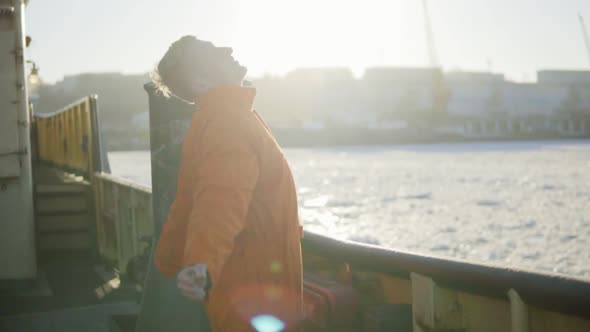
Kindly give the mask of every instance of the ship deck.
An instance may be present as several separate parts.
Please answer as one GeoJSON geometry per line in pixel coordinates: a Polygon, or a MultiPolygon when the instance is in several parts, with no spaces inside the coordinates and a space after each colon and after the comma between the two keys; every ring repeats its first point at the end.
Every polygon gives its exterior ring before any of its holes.
{"type": "MultiPolygon", "coordinates": [[[[85,331],[92,332],[125,331],[125,320],[138,312],[139,295],[134,284],[118,277],[116,271],[100,260],[93,247],[74,250],[47,250],[38,244],[38,271],[36,279],[23,281],[1,281],[0,286],[0,331],[54,332],[85,331]]],[[[35,169],[36,188],[53,188],[64,185],[74,186],[81,181],[48,167],[42,166],[35,169]]]]}

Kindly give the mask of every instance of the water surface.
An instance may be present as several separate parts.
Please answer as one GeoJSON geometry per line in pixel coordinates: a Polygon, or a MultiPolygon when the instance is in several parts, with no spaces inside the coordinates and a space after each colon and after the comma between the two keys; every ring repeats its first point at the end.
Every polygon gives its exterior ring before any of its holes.
{"type": "MultiPolygon", "coordinates": [[[[378,243],[388,247],[453,257],[590,277],[590,141],[560,141],[556,142],[524,142],[415,145],[377,147],[351,147],[316,149],[286,149],[285,154],[291,165],[297,185],[301,219],[306,229],[347,239],[378,243]]],[[[146,185],[150,184],[149,151],[109,153],[113,173],[146,185]]]]}

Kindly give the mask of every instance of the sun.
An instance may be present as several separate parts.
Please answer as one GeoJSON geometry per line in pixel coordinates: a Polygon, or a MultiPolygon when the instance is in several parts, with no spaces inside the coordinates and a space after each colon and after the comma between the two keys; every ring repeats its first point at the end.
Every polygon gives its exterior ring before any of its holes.
{"type": "Polygon", "coordinates": [[[233,35],[234,48],[241,61],[249,65],[251,73],[283,73],[297,67],[338,66],[354,69],[376,65],[401,64],[406,60],[397,49],[409,44],[406,48],[411,54],[418,39],[423,43],[422,30],[414,28],[420,17],[419,6],[412,5],[411,1],[401,0],[380,1],[376,0],[358,1],[306,0],[290,1],[253,0],[237,3],[236,18],[233,35]]]}

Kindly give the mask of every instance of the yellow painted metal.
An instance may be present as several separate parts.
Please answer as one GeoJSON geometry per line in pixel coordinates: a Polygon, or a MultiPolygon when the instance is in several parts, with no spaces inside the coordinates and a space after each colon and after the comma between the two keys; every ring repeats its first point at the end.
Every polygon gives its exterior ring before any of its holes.
{"type": "Polygon", "coordinates": [[[529,332],[529,317],[528,308],[526,304],[519,295],[516,290],[510,289],[507,294],[510,301],[511,319],[511,332],[529,332]]]}
{"type": "Polygon", "coordinates": [[[105,259],[113,263],[121,273],[125,273],[127,264],[131,258],[141,255],[146,248],[150,245],[150,241],[143,241],[143,239],[150,238],[154,235],[154,227],[152,219],[152,210],[151,189],[104,173],[95,173],[93,180],[95,192],[96,216],[96,224],[99,254],[105,259]]]}
{"type": "Polygon", "coordinates": [[[93,134],[92,130],[96,112],[92,99],[97,98],[94,96],[88,96],[66,107],[59,111],[49,114],[36,114],[34,117],[37,130],[37,142],[38,156],[40,161],[49,163],[68,170],[85,174],[90,174],[94,173],[94,167],[93,134]]]}
{"type": "MultiPolygon", "coordinates": [[[[590,320],[574,316],[527,306],[513,289],[509,291],[506,298],[502,299],[473,294],[437,285],[430,277],[411,273],[411,286],[414,323],[414,331],[471,332],[523,331],[548,332],[573,331],[590,331],[590,320]]],[[[392,283],[395,278],[380,279],[385,283],[392,283]]],[[[399,287],[405,284],[398,280],[395,284],[399,287]]],[[[383,285],[383,289],[388,288],[383,285]]]]}

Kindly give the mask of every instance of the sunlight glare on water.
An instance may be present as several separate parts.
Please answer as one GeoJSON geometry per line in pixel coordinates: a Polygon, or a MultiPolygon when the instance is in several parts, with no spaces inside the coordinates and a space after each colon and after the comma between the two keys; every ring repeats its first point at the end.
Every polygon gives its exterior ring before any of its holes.
{"type": "MultiPolygon", "coordinates": [[[[590,277],[590,255],[588,249],[590,234],[590,140],[579,141],[509,142],[448,144],[292,149],[284,149],[298,187],[299,217],[306,230],[341,238],[409,251],[483,262],[487,262],[586,277],[590,277]]],[[[108,153],[114,175],[150,186],[150,151],[108,153]]],[[[280,264],[268,266],[273,273],[280,272],[280,264]]]]}

